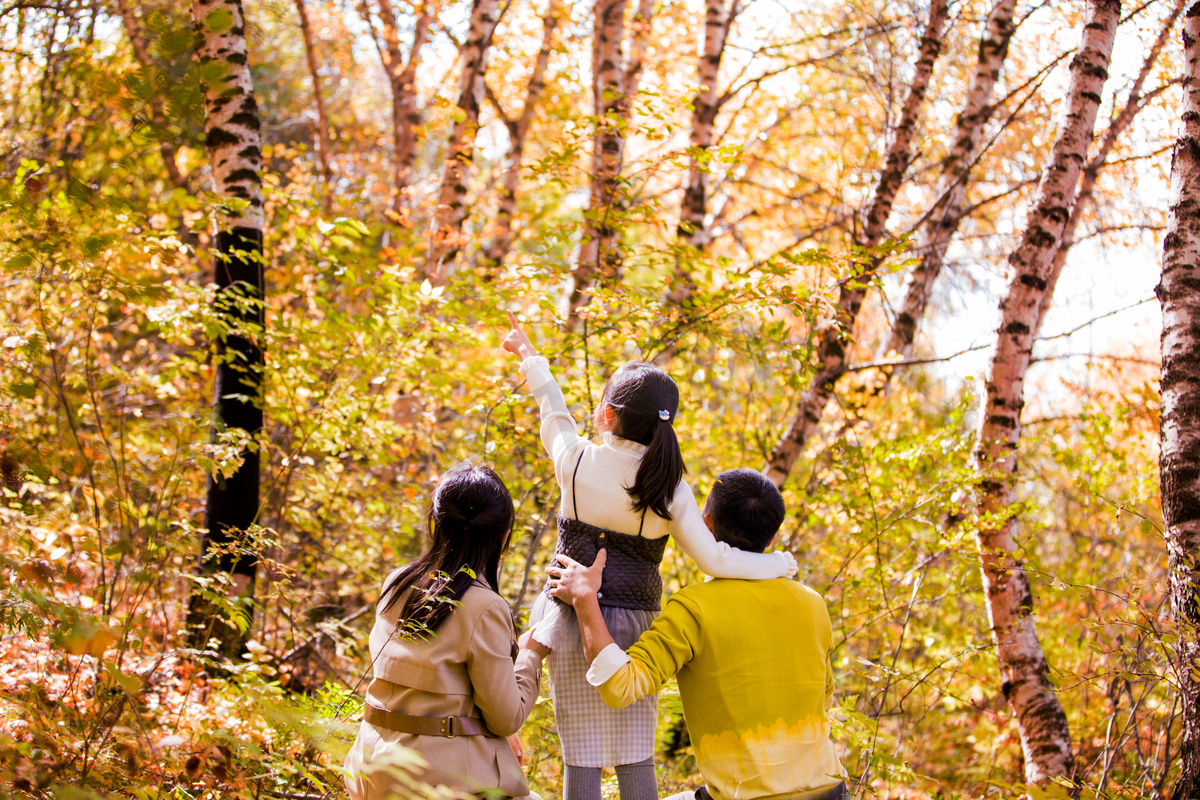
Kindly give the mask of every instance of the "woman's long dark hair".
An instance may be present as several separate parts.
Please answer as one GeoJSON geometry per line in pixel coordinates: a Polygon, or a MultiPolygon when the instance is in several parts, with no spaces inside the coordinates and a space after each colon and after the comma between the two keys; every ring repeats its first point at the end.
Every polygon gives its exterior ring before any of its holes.
{"type": "Polygon", "coordinates": [[[381,598],[384,610],[390,609],[410,589],[399,616],[399,626],[409,630],[433,632],[445,621],[477,577],[484,579],[494,588],[498,588],[499,563],[514,523],[514,508],[510,493],[498,475],[489,467],[462,462],[448,469],[438,484],[427,516],[431,537],[429,549],[419,558],[402,569],[384,589],[381,598]]]}
{"type": "Polygon", "coordinates": [[[616,423],[612,432],[619,437],[646,445],[633,485],[625,488],[631,499],[635,511],[651,510],[661,518],[671,521],[672,517],[668,507],[686,470],[673,425],[678,410],[679,394],[676,384],[664,371],[648,363],[634,362],[623,366],[609,379],[601,399],[615,411],[616,423]]]}

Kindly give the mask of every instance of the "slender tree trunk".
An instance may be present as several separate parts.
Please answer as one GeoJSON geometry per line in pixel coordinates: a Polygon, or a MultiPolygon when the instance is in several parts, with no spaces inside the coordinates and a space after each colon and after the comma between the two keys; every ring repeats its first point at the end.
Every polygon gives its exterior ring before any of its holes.
{"type": "Polygon", "coordinates": [[[724,0],[706,0],[705,35],[702,52],[698,62],[698,89],[693,101],[692,125],[689,138],[692,150],[687,183],[681,203],[680,221],[677,227],[677,243],[683,247],[677,252],[673,285],[666,296],[667,301],[682,307],[694,290],[692,271],[695,256],[705,249],[709,239],[706,225],[709,169],[704,154],[711,148],[716,117],[720,109],[717,92],[720,65],[730,29],[739,12],[739,0],[732,0],[727,13],[724,0]]]}
{"type": "MultiPolygon", "coordinates": [[[[201,66],[220,66],[220,76],[204,86],[206,145],[215,195],[243,202],[240,212],[224,213],[218,218],[214,264],[217,314],[233,332],[219,338],[214,403],[214,433],[237,428],[254,437],[262,429],[261,388],[262,349],[247,328],[261,328],[264,322],[262,253],[264,220],[261,184],[260,118],[247,61],[244,14],[240,0],[193,0],[192,12],[197,38],[196,57],[201,66]]],[[[228,592],[250,612],[257,564],[247,532],[259,515],[259,451],[253,444],[241,451],[242,463],[230,476],[209,475],[200,574],[230,576],[228,592]]],[[[232,657],[241,654],[244,637],[209,600],[197,593],[188,608],[192,646],[202,647],[215,638],[222,654],[232,657]]],[[[215,582],[210,589],[215,594],[227,589],[215,582]]]]}
{"type": "Polygon", "coordinates": [[[321,80],[305,0],[294,0],[298,15],[305,47],[306,59],[312,83],[314,99],[317,112],[318,124],[316,142],[323,186],[322,207],[328,212],[332,199],[331,190],[333,178],[329,147],[329,125],[321,85],[321,80]]]}
{"type": "Polygon", "coordinates": [[[512,227],[516,209],[516,200],[528,131],[535,112],[545,88],[545,76],[554,44],[554,38],[562,12],[562,0],[550,0],[543,22],[542,44],[535,61],[526,92],[525,101],[520,115],[515,121],[505,115],[498,101],[494,102],[497,112],[504,120],[510,140],[510,151],[499,197],[496,217],[491,240],[485,255],[486,265],[490,271],[501,266],[511,247],[512,241],[512,227]]]}
{"type": "Polygon", "coordinates": [[[1148,52],[1121,111],[1110,124],[1101,138],[1097,151],[1083,171],[1071,213],[1056,251],[1045,291],[1040,302],[1036,324],[1033,330],[1035,339],[1040,332],[1043,321],[1051,303],[1056,285],[1069,252],[1075,241],[1075,232],[1088,205],[1093,201],[1095,184],[1117,140],[1144,107],[1149,98],[1143,94],[1144,85],[1168,41],[1185,4],[1185,0],[1176,0],[1176,5],[1172,13],[1164,23],[1159,35],[1148,52]]]}
{"type": "MultiPolygon", "coordinates": [[[[727,11],[724,0],[706,0],[704,49],[698,61],[698,89],[694,99],[690,143],[692,149],[687,183],[681,205],[680,221],[677,230],[677,242],[696,252],[702,252],[710,239],[705,222],[707,214],[709,169],[703,156],[713,144],[715,121],[719,108],[717,89],[720,67],[730,29],[739,12],[739,0],[732,0],[727,11]]],[[[677,259],[675,284],[667,298],[679,306],[689,297],[693,289],[690,271],[690,253],[681,253],[677,259]]]]}
{"type": "Polygon", "coordinates": [[[908,357],[933,286],[943,265],[946,251],[963,218],[970,170],[980,154],[983,130],[993,111],[991,96],[1006,57],[1011,37],[1015,29],[1013,19],[1016,0],[997,0],[987,18],[979,46],[978,59],[969,81],[963,109],[957,118],[952,147],[942,162],[942,170],[937,189],[938,203],[921,233],[917,249],[919,260],[909,276],[903,304],[890,333],[884,352],[908,357]]]}
{"type": "Polygon", "coordinates": [[[1164,531],[1169,563],[1169,594],[1178,632],[1175,650],[1182,705],[1181,773],[1172,793],[1172,800],[1189,800],[1200,796],[1200,569],[1200,468],[1200,330],[1200,2],[1190,4],[1185,15],[1183,39],[1185,62],[1183,81],[1182,130],[1172,158],[1170,217],[1164,244],[1162,276],[1157,292],[1163,314],[1161,391],[1162,397],[1160,475],[1164,531]]]}
{"type": "MultiPolygon", "coordinates": [[[[420,4],[416,17],[413,38],[406,60],[400,44],[398,28],[399,21],[391,0],[378,0],[381,23],[381,31],[375,41],[388,78],[392,96],[393,137],[393,193],[390,205],[391,214],[398,219],[405,202],[412,169],[416,159],[417,146],[422,120],[416,87],[416,74],[429,33],[432,18],[425,3],[420,4]]],[[[360,4],[360,13],[370,25],[371,15],[365,4],[360,4]]]]}
{"type": "Polygon", "coordinates": [[[626,64],[622,84],[622,93],[619,106],[621,119],[628,125],[632,117],[633,102],[640,87],[640,82],[644,69],[645,58],[652,30],[654,0],[639,0],[630,28],[630,51],[626,64]]]}
{"type": "Polygon", "coordinates": [[[989,620],[1001,668],[1004,693],[1016,719],[1025,759],[1025,777],[1028,784],[1041,786],[1054,777],[1073,779],[1074,759],[1067,719],[1048,676],[1048,666],[1036,634],[1031,590],[1016,541],[1017,521],[1007,510],[1014,500],[1024,378],[1028,367],[1040,307],[1090,145],[1120,13],[1120,0],[1088,0],[1080,48],[1072,64],[1064,117],[1028,217],[1025,233],[1008,261],[1014,276],[1002,304],[997,343],[987,384],[987,393],[975,458],[983,477],[979,485],[977,503],[980,516],[997,522],[976,532],[989,620]]]}
{"type": "Polygon", "coordinates": [[[426,277],[436,283],[443,282],[453,273],[455,262],[462,245],[462,227],[465,219],[468,172],[472,162],[480,111],[484,96],[487,59],[494,31],[499,21],[499,0],[474,0],[467,38],[462,51],[462,70],[460,78],[457,105],[460,113],[455,116],[447,148],[439,201],[425,267],[426,277]]]}
{"type": "MultiPolygon", "coordinates": [[[[818,347],[819,367],[811,386],[801,397],[800,406],[788,429],[772,452],[764,472],[777,486],[782,487],[792,467],[817,426],[838,380],[844,374],[846,338],[852,336],[855,322],[868,288],[881,262],[873,258],[859,274],[844,278],[839,291],[836,324],[822,333],[818,347]]],[[[908,170],[917,123],[936,59],[940,51],[948,15],[948,0],[932,0],[914,71],[914,76],[879,179],[873,201],[866,216],[859,244],[866,248],[876,247],[883,239],[895,198],[908,170]]]]}
{"type": "Polygon", "coordinates": [[[569,305],[571,318],[576,320],[577,310],[587,302],[586,291],[595,278],[610,280],[618,276],[621,259],[617,229],[624,209],[624,194],[618,179],[625,138],[622,110],[625,77],[622,52],[625,12],[628,0],[595,0],[592,54],[594,108],[597,128],[594,137],[589,206],[586,215],[586,225],[569,305]]]}
{"type": "MultiPolygon", "coordinates": [[[[178,168],[176,160],[177,149],[173,143],[162,135],[168,124],[156,86],[151,93],[149,104],[150,117],[156,133],[160,137],[159,151],[170,181],[176,188],[187,189],[189,184],[178,168]]],[[[135,57],[147,73],[147,79],[153,81],[157,70],[149,51],[136,16],[128,0],[116,0],[126,33],[129,38],[135,57]]]]}

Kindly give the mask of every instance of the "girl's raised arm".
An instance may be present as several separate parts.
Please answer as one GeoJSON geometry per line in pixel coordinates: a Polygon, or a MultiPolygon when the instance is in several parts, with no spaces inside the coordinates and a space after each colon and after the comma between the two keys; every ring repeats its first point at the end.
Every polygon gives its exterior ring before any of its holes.
{"type": "Polygon", "coordinates": [[[704,521],[691,488],[685,481],[680,481],[670,508],[673,518],[670,527],[671,534],[684,552],[695,561],[703,572],[717,578],[754,579],[769,579],[793,576],[797,570],[795,558],[789,552],[756,553],[744,551],[716,540],[704,521]]]}
{"type": "Polygon", "coordinates": [[[540,432],[544,448],[554,463],[556,477],[562,486],[568,459],[586,440],[578,435],[576,423],[570,413],[561,390],[550,372],[548,361],[539,354],[511,312],[507,313],[512,327],[502,342],[502,348],[516,355],[521,359],[519,371],[526,380],[539,407],[541,422],[540,432]]]}

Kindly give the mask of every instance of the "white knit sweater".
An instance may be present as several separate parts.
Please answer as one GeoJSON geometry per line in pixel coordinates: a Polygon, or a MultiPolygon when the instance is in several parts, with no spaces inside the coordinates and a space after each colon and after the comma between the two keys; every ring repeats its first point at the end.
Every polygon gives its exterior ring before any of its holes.
{"type": "Polygon", "coordinates": [[[703,520],[692,490],[686,481],[681,480],[668,507],[673,519],[668,521],[649,510],[644,515],[633,510],[631,499],[624,487],[633,485],[645,446],[605,432],[603,445],[597,445],[579,436],[574,419],[544,357],[534,356],[524,360],[519,368],[540,408],[542,441],[554,464],[556,478],[562,491],[561,514],[576,519],[592,525],[621,533],[637,535],[641,524],[641,535],[649,539],[672,535],[676,543],[706,574],[720,578],[769,579],[793,576],[797,569],[794,557],[787,552],[749,553],[716,541],[703,520]],[[572,495],[572,473],[576,492],[572,495]]]}

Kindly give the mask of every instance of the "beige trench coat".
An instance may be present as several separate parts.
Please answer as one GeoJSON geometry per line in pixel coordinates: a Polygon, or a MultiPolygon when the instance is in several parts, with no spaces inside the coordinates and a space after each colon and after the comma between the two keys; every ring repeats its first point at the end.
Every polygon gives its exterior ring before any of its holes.
{"type": "Polygon", "coordinates": [[[350,775],[345,779],[351,800],[383,800],[394,795],[395,779],[373,767],[395,757],[397,745],[418,751],[430,765],[421,778],[428,783],[475,794],[498,788],[511,797],[524,797],[531,794],[520,766],[505,737],[518,731],[538,698],[541,659],[524,649],[513,659],[514,630],[507,603],[485,583],[474,584],[434,635],[423,640],[403,638],[395,632],[402,599],[385,612],[378,611],[369,642],[374,676],[367,690],[367,702],[383,709],[418,716],[468,716],[482,719],[496,738],[478,735],[449,738],[398,733],[363,722],[345,763],[350,775]]]}

